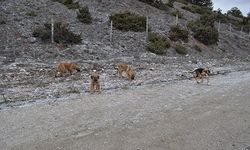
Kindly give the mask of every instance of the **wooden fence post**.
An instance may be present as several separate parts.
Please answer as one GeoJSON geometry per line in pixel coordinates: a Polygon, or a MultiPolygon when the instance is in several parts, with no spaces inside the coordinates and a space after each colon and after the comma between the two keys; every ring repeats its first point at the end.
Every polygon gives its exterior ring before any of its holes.
{"type": "Polygon", "coordinates": [[[232,24],[230,22],[230,26],[229,29],[231,35],[232,29],[232,24]]]}
{"type": "Polygon", "coordinates": [[[149,26],[149,20],[147,15],[146,20],[146,42],[148,42],[148,38],[149,26]]]}
{"type": "Polygon", "coordinates": [[[220,32],[220,30],[221,22],[219,20],[218,27],[218,32],[220,32]]]}
{"type": "Polygon", "coordinates": [[[176,14],[175,24],[178,25],[178,14],[176,14]]]}
{"type": "Polygon", "coordinates": [[[54,43],[54,19],[52,17],[51,22],[51,42],[54,43]]]}
{"type": "Polygon", "coordinates": [[[114,41],[113,40],[113,32],[112,34],[113,28],[113,21],[111,19],[110,28],[110,42],[114,41]]]}
{"type": "Polygon", "coordinates": [[[243,35],[243,25],[241,28],[241,35],[243,35]]]}

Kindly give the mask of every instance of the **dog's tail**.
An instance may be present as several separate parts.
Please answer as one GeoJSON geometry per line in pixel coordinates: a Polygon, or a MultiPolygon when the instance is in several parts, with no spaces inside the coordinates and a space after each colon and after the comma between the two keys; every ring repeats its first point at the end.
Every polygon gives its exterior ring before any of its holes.
{"type": "Polygon", "coordinates": [[[194,73],[196,71],[194,70],[192,71],[188,71],[188,73],[194,73]]]}

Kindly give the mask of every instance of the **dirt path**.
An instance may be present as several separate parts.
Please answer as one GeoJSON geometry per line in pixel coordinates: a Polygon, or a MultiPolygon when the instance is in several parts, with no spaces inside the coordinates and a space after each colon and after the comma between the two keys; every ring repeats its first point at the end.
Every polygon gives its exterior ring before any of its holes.
{"type": "Polygon", "coordinates": [[[112,93],[108,93],[86,96],[79,99],[62,102],[56,102],[48,104],[41,104],[28,107],[18,108],[6,110],[0,112],[0,149],[25,150],[73,150],[77,149],[86,150],[186,150],[243,150],[250,145],[250,73],[248,72],[238,72],[229,74],[225,76],[220,76],[212,77],[210,86],[202,85],[198,85],[189,80],[167,85],[149,86],[140,87],[133,89],[128,89],[118,90],[112,93]]]}

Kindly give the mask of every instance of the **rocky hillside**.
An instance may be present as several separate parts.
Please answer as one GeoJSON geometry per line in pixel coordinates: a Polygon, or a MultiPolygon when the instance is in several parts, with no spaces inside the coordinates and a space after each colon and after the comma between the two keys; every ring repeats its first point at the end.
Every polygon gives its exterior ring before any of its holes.
{"type": "MultiPolygon", "coordinates": [[[[164,56],[159,56],[147,51],[146,32],[124,32],[114,29],[113,32],[113,42],[110,42],[110,28],[109,15],[127,10],[142,15],[148,16],[150,29],[151,31],[159,33],[168,37],[170,28],[175,23],[175,17],[170,14],[175,9],[170,7],[168,11],[161,10],[136,0],[79,0],[80,6],[88,6],[90,12],[93,19],[92,24],[84,24],[77,19],[77,14],[78,10],[68,8],[63,4],[50,0],[1,0],[0,9],[0,16],[6,22],[0,25],[0,76],[1,80],[0,87],[5,98],[0,97],[0,101],[9,101],[3,105],[10,105],[12,101],[27,101],[50,99],[65,98],[65,96],[80,95],[88,92],[89,76],[89,71],[94,68],[100,71],[102,76],[103,89],[108,90],[118,88],[125,88],[131,85],[137,86],[138,85],[172,81],[191,77],[185,73],[196,67],[203,66],[213,67],[214,72],[222,70],[238,70],[246,67],[249,61],[250,47],[250,38],[243,38],[238,34],[228,34],[228,32],[220,32],[218,45],[208,46],[200,43],[191,36],[188,43],[183,43],[187,50],[187,55],[184,56],[176,53],[175,49],[171,47],[164,56]],[[66,47],[60,44],[43,43],[40,39],[31,36],[34,29],[46,23],[50,23],[52,18],[56,21],[63,21],[69,23],[69,29],[76,34],[82,34],[82,41],[80,44],[70,45],[66,47]],[[61,61],[69,60],[79,63],[83,72],[74,76],[68,76],[64,78],[54,78],[56,64],[61,61]],[[137,77],[135,81],[131,82],[117,76],[113,65],[118,62],[126,62],[134,66],[137,72],[137,77]],[[200,45],[202,52],[195,50],[193,45],[200,45]],[[238,66],[231,66],[238,64],[238,66]]],[[[179,21],[181,26],[185,28],[188,21],[198,19],[199,15],[180,9],[184,4],[176,2],[174,7],[179,9],[184,15],[179,21]]],[[[229,26],[222,24],[221,28],[225,31],[229,26]]]]}

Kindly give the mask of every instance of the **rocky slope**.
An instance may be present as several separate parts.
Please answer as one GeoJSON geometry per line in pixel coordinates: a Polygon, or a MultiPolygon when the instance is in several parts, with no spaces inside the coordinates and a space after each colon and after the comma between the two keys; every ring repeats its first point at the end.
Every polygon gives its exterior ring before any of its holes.
{"type": "MultiPolygon", "coordinates": [[[[203,51],[200,53],[193,49],[193,45],[198,42],[191,37],[188,43],[184,44],[188,51],[188,55],[184,56],[178,55],[172,47],[165,56],[158,56],[146,51],[146,45],[145,32],[140,33],[130,32],[113,31],[113,43],[109,39],[109,16],[113,13],[127,10],[149,16],[149,24],[152,31],[158,32],[167,36],[170,26],[174,24],[175,17],[170,15],[171,8],[168,13],[135,0],[79,0],[80,5],[84,6],[87,5],[93,18],[93,23],[88,26],[78,21],[76,17],[78,11],[69,9],[62,4],[48,0],[2,0],[0,6],[0,14],[6,18],[6,24],[0,24],[0,82],[1,94],[5,95],[0,97],[0,102],[2,107],[15,105],[11,101],[17,101],[21,102],[38,100],[42,101],[61,98],[66,99],[70,96],[82,95],[88,93],[89,75],[89,71],[94,68],[100,71],[103,90],[108,91],[117,88],[125,88],[128,86],[136,86],[185,79],[192,77],[187,72],[197,67],[206,66],[210,67],[214,73],[249,69],[250,38],[243,38],[237,34],[228,34],[226,25],[222,25],[223,32],[220,33],[220,41],[217,45],[208,47],[202,44],[203,51]],[[53,17],[57,22],[62,20],[68,22],[70,30],[75,33],[83,33],[83,39],[81,44],[64,47],[56,44],[44,43],[32,36],[33,29],[46,23],[51,21],[53,17]],[[62,78],[54,78],[56,64],[61,61],[69,60],[79,63],[83,71],[79,74],[62,78]],[[137,72],[136,81],[130,82],[123,78],[118,77],[114,65],[118,62],[125,62],[134,66],[137,72]],[[26,14],[31,11],[36,12],[37,16],[33,17],[26,14]]],[[[200,16],[181,9],[184,14],[184,19],[180,19],[180,25],[185,26],[188,20],[196,19],[200,16]]],[[[175,3],[175,8],[179,8],[184,4],[175,3]]]]}

